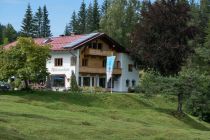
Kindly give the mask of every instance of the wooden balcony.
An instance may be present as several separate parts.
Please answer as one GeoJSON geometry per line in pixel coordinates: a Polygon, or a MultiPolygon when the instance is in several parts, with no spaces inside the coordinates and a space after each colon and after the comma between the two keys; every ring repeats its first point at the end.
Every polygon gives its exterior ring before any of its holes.
{"type": "Polygon", "coordinates": [[[104,51],[97,49],[87,48],[85,51],[85,55],[89,55],[100,56],[110,56],[114,53],[111,51],[104,51]]]}
{"type": "MultiPolygon", "coordinates": [[[[92,74],[106,74],[106,68],[99,68],[85,67],[80,67],[79,70],[80,68],[79,72],[82,73],[86,73],[89,74],[87,73],[92,74]]],[[[113,74],[116,75],[121,75],[122,73],[122,72],[121,68],[116,68],[113,70],[113,74]]]]}

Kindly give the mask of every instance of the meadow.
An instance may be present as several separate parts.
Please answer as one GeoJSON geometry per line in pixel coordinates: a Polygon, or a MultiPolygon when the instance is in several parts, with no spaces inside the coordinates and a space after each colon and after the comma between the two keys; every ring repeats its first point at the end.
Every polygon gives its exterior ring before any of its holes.
{"type": "Polygon", "coordinates": [[[148,140],[152,139],[159,140],[194,140],[205,140],[210,139],[210,124],[198,120],[198,119],[187,114],[183,117],[175,117],[174,113],[176,109],[176,96],[168,96],[158,95],[154,97],[147,97],[141,94],[77,94],[48,92],[37,92],[33,91],[29,92],[19,92],[0,92],[0,139],[3,140],[67,140],[71,139],[76,140],[139,140],[144,139],[148,140]]]}

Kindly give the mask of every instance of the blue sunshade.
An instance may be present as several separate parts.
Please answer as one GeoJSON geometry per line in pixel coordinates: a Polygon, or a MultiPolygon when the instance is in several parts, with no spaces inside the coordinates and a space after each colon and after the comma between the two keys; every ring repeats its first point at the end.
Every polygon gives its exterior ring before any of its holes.
{"type": "Polygon", "coordinates": [[[70,43],[63,47],[66,48],[71,48],[87,40],[88,39],[93,37],[99,34],[100,33],[90,33],[92,34],[88,34],[81,38],[75,41],[70,43]]]}

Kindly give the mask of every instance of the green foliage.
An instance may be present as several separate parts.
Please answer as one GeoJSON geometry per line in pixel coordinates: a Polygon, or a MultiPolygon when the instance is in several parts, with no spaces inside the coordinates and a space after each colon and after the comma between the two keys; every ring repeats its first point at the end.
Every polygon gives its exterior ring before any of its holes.
{"type": "Polygon", "coordinates": [[[13,26],[11,24],[7,24],[4,31],[4,37],[8,39],[8,42],[12,42],[16,40],[17,36],[17,33],[13,26]]]}
{"type": "Polygon", "coordinates": [[[137,0],[129,0],[131,1],[123,0],[113,0],[115,1],[111,1],[107,10],[106,14],[102,16],[100,23],[100,27],[102,32],[104,32],[113,38],[125,47],[128,47],[130,44],[130,36],[133,31],[133,29],[136,24],[139,20],[140,6],[140,2],[137,0]]]}
{"type": "Polygon", "coordinates": [[[35,23],[34,23],[32,10],[30,4],[28,4],[28,6],[26,10],[25,16],[24,16],[21,28],[21,36],[26,37],[34,37],[35,31],[35,23]]]}
{"type": "Polygon", "coordinates": [[[105,92],[103,88],[101,87],[89,87],[85,86],[83,87],[82,88],[82,92],[85,93],[104,93],[105,92]]]}
{"type": "Polygon", "coordinates": [[[93,8],[91,3],[90,3],[87,10],[87,14],[86,27],[86,32],[89,33],[93,31],[94,31],[94,22],[93,18],[94,20],[93,12],[93,8]]]}
{"type": "Polygon", "coordinates": [[[34,25],[35,31],[35,35],[34,36],[38,38],[42,37],[42,31],[43,17],[43,12],[41,7],[40,6],[35,14],[34,19],[33,19],[35,23],[35,27],[34,25]]]}
{"type": "Polygon", "coordinates": [[[98,0],[94,0],[93,7],[93,13],[92,11],[93,20],[92,25],[93,23],[92,27],[93,27],[92,31],[98,31],[99,29],[100,16],[100,12],[98,2],[98,0]]]}
{"type": "Polygon", "coordinates": [[[86,29],[86,17],[87,13],[86,9],[86,5],[84,1],[84,0],[83,1],[81,5],[80,9],[78,13],[78,17],[77,15],[78,19],[78,22],[77,20],[78,24],[78,29],[77,33],[80,34],[81,34],[85,33],[86,29]]]}
{"type": "Polygon", "coordinates": [[[76,77],[74,73],[75,72],[72,72],[71,79],[70,85],[71,83],[70,87],[70,91],[73,93],[80,93],[81,91],[77,83],[76,77]]]}
{"type": "Polygon", "coordinates": [[[25,81],[26,87],[28,86],[26,81],[30,80],[36,82],[45,79],[48,74],[47,71],[46,64],[46,60],[49,58],[50,48],[49,46],[40,46],[36,44],[32,38],[19,38],[16,46],[14,46],[11,48],[7,50],[3,50],[3,53],[0,54],[1,59],[0,62],[0,79],[7,79],[13,76],[14,76],[21,79],[25,81]]]}
{"type": "Polygon", "coordinates": [[[49,14],[47,9],[46,5],[44,5],[43,10],[43,15],[42,19],[43,17],[42,22],[42,37],[48,37],[52,36],[50,28],[50,21],[48,17],[49,14]]]}
{"type": "Polygon", "coordinates": [[[74,11],[72,15],[71,20],[69,24],[69,31],[70,29],[69,33],[70,32],[78,33],[79,32],[78,29],[79,31],[78,22],[78,18],[76,12],[74,11]]]}

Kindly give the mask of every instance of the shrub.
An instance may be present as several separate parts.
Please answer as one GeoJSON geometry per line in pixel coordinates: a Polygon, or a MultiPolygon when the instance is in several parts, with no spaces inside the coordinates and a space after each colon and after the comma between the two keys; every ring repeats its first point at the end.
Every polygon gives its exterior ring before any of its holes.
{"type": "Polygon", "coordinates": [[[78,85],[76,79],[76,77],[73,71],[72,73],[71,77],[71,81],[70,85],[71,83],[70,87],[70,91],[74,93],[80,93],[81,91],[81,90],[78,85]]]}
{"type": "Polygon", "coordinates": [[[82,92],[85,93],[103,93],[104,91],[105,90],[101,87],[91,87],[85,86],[83,87],[82,88],[82,92]]]}

